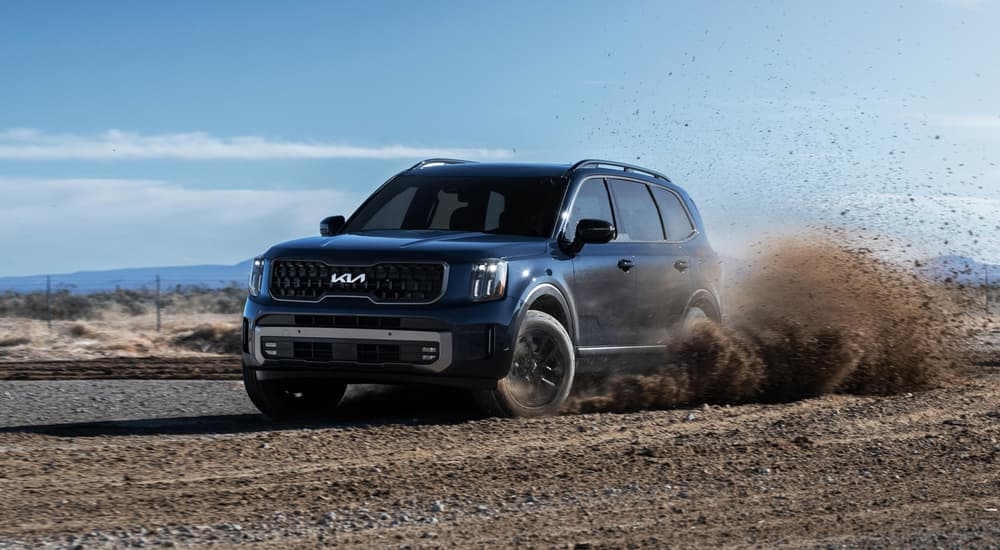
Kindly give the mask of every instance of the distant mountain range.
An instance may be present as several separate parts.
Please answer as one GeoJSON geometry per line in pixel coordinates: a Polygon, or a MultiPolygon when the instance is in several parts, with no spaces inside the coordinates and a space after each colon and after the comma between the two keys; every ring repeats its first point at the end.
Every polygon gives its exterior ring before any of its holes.
{"type": "MultiPolygon", "coordinates": [[[[251,259],[234,265],[211,265],[134,268],[99,271],[86,271],[51,276],[53,291],[64,289],[77,293],[89,293],[119,289],[154,289],[157,275],[161,280],[161,289],[166,292],[174,290],[178,287],[197,286],[208,288],[220,288],[235,284],[242,285],[246,283],[250,268],[251,259]]],[[[919,274],[928,279],[943,282],[951,282],[977,286],[985,283],[987,274],[992,285],[1000,287],[1000,265],[985,264],[967,257],[951,255],[935,257],[917,262],[913,266],[919,274]]],[[[38,276],[0,277],[0,292],[13,291],[22,293],[46,290],[46,275],[38,276]]],[[[748,262],[728,258],[725,263],[730,276],[738,277],[749,269],[748,262]]]]}
{"type": "MultiPolygon", "coordinates": [[[[222,288],[233,284],[244,285],[248,277],[252,259],[233,265],[210,265],[132,268],[101,271],[82,271],[69,274],[51,275],[51,283],[53,291],[65,289],[75,293],[89,293],[119,289],[155,289],[156,277],[159,276],[162,291],[168,292],[176,289],[178,285],[183,287],[198,286],[209,288],[222,288]]],[[[0,292],[13,291],[23,293],[46,290],[46,275],[37,276],[0,277],[0,292]]]]}

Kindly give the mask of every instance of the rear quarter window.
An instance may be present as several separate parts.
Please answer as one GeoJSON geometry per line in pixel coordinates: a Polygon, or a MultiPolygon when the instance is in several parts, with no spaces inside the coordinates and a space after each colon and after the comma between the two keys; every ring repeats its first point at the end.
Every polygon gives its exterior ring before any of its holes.
{"type": "Polygon", "coordinates": [[[683,205],[679,196],[670,190],[654,186],[653,193],[659,208],[666,234],[667,240],[674,241],[684,240],[692,234],[695,229],[686,210],[683,205]]]}

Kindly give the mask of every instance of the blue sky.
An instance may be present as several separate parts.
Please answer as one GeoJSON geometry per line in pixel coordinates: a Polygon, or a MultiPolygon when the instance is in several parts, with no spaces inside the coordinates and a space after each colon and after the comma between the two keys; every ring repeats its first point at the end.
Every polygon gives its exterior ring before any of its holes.
{"type": "Polygon", "coordinates": [[[890,2],[595,2],[414,3],[250,2],[33,2],[0,4],[0,230],[1,276],[134,266],[238,262],[284,239],[313,233],[324,215],[349,212],[366,194],[391,174],[427,155],[448,154],[481,159],[567,162],[593,156],[642,163],[666,172],[690,190],[702,207],[716,245],[735,255],[763,234],[814,224],[840,223],[861,240],[880,233],[903,240],[889,245],[915,257],[952,252],[1000,262],[1000,32],[1000,3],[992,0],[915,0],[890,2]]]}

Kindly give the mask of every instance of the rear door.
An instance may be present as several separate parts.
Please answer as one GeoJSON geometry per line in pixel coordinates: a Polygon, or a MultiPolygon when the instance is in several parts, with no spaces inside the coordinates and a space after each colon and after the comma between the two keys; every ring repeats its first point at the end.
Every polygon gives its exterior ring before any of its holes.
{"type": "MultiPolygon", "coordinates": [[[[628,245],[616,240],[602,244],[586,244],[573,259],[573,277],[571,287],[579,321],[578,345],[582,348],[594,348],[626,345],[632,341],[630,321],[636,287],[635,279],[629,271],[618,266],[624,260],[634,261],[628,245]]],[[[574,200],[564,237],[569,240],[574,240],[577,221],[583,219],[600,219],[616,224],[604,178],[588,178],[581,183],[574,200]]]]}
{"type": "Polygon", "coordinates": [[[681,322],[690,298],[697,287],[697,269],[692,269],[694,260],[688,247],[690,240],[696,235],[695,225],[680,196],[668,188],[656,185],[650,185],[651,190],[660,212],[667,239],[666,247],[671,259],[670,268],[671,275],[677,283],[673,291],[675,295],[666,301],[667,308],[663,322],[668,326],[681,322]]]}
{"type": "Polygon", "coordinates": [[[690,291],[689,261],[681,243],[667,242],[667,234],[658,201],[654,200],[653,189],[659,188],[638,181],[622,179],[608,179],[622,225],[618,239],[629,244],[635,258],[634,274],[637,287],[634,299],[633,312],[630,321],[633,344],[654,351],[660,350],[668,341],[672,326],[681,319],[690,291]]]}

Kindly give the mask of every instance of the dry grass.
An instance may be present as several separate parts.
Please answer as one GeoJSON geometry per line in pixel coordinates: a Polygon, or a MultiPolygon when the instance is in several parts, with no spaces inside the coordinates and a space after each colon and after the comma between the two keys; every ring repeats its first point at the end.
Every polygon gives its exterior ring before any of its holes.
{"type": "Polygon", "coordinates": [[[122,290],[76,296],[65,291],[53,293],[49,298],[51,308],[47,307],[45,293],[20,294],[9,292],[0,294],[0,361],[82,360],[115,357],[167,357],[200,356],[239,353],[240,314],[245,296],[245,288],[234,286],[226,289],[181,288],[162,294],[160,298],[162,329],[156,332],[156,295],[150,291],[122,290]],[[50,312],[53,319],[50,329],[45,320],[50,312]]]}
{"type": "Polygon", "coordinates": [[[51,329],[41,320],[13,317],[0,317],[0,360],[11,361],[82,360],[115,357],[185,357],[208,356],[238,351],[240,319],[238,314],[191,313],[183,315],[164,315],[161,332],[156,331],[155,312],[135,316],[119,313],[104,313],[100,318],[83,322],[73,321],[53,321],[51,329]],[[188,338],[202,326],[210,326],[218,337],[209,346],[194,344],[188,338]],[[234,340],[235,344],[225,344],[226,333],[234,340]]]}
{"type": "MultiPolygon", "coordinates": [[[[88,320],[120,315],[138,317],[156,311],[156,294],[151,290],[120,290],[88,294],[72,294],[66,290],[59,290],[47,297],[44,292],[21,293],[9,292],[0,294],[0,317],[14,317],[44,320],[50,317],[55,320],[88,320]]],[[[193,313],[237,314],[241,311],[247,290],[239,285],[213,290],[196,287],[180,288],[160,295],[161,310],[164,315],[175,315],[193,313]]]]}

